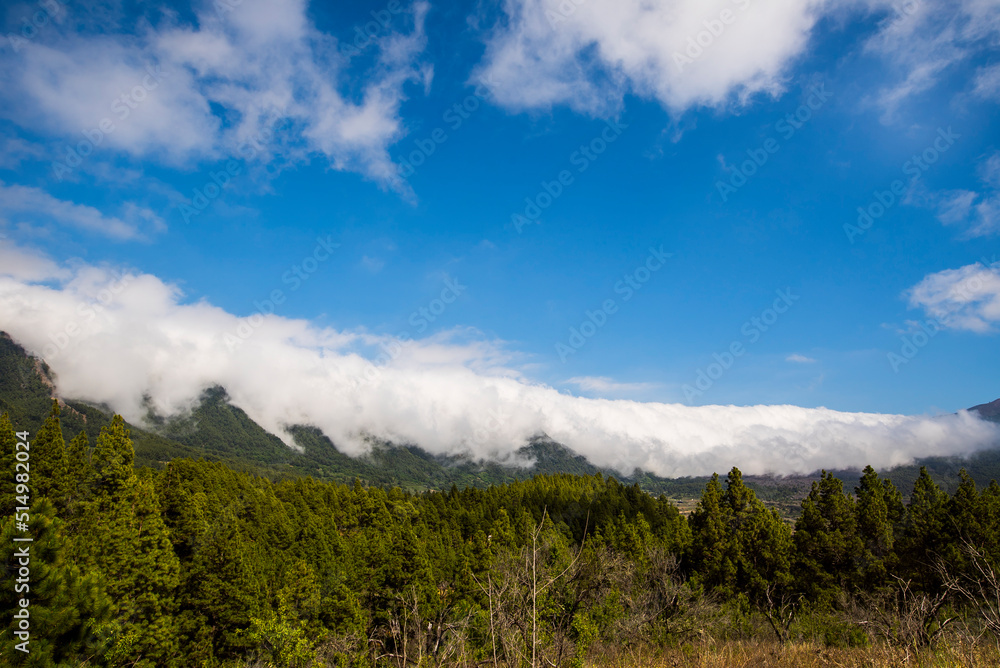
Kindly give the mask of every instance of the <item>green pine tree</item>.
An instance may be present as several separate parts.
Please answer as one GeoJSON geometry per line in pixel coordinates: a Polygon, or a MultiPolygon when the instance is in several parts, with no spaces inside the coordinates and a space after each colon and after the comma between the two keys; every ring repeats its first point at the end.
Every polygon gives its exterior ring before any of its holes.
{"type": "Polygon", "coordinates": [[[926,468],[922,466],[906,509],[906,516],[903,522],[902,532],[898,540],[898,552],[900,559],[900,567],[903,577],[912,578],[915,583],[925,589],[931,589],[939,585],[939,578],[928,565],[940,556],[945,543],[946,530],[948,525],[947,512],[948,497],[931,478],[926,468]]]}
{"type": "Polygon", "coordinates": [[[64,509],[68,488],[67,455],[60,422],[60,408],[57,400],[53,400],[49,416],[37,434],[32,444],[32,454],[31,458],[32,472],[31,476],[34,496],[48,496],[60,511],[64,509]]]}
{"type": "Polygon", "coordinates": [[[95,483],[96,491],[107,496],[114,497],[133,475],[134,449],[130,436],[130,430],[126,428],[124,419],[116,414],[110,423],[102,428],[92,455],[92,459],[96,476],[95,483]]]}
{"type": "Polygon", "coordinates": [[[78,527],[74,551],[80,561],[104,574],[108,591],[115,603],[115,639],[107,659],[113,664],[120,662],[145,667],[168,665],[178,648],[176,591],[179,583],[179,564],[162,518],[159,497],[151,480],[136,475],[132,468],[134,448],[121,417],[116,415],[111,424],[103,428],[94,452],[96,481],[93,498],[80,505],[75,521],[78,527]]]}
{"type": "Polygon", "coordinates": [[[6,412],[0,415],[0,465],[3,473],[0,477],[0,517],[9,517],[14,511],[16,505],[15,496],[15,486],[17,482],[16,474],[20,472],[28,473],[27,479],[30,484],[30,471],[15,471],[15,451],[18,441],[14,428],[6,412]]]}
{"type": "Polygon", "coordinates": [[[857,530],[864,546],[859,565],[859,585],[869,591],[884,585],[895,566],[896,525],[900,522],[905,513],[900,493],[888,479],[881,479],[871,466],[867,466],[855,490],[856,502],[855,510],[857,530]]]}
{"type": "Polygon", "coordinates": [[[731,513],[728,508],[723,508],[723,491],[718,474],[714,474],[706,485],[701,498],[690,518],[692,536],[691,551],[691,562],[695,571],[700,574],[703,582],[708,586],[726,590],[732,595],[731,586],[735,583],[736,568],[732,558],[732,536],[729,530],[731,513]]]}
{"type": "Polygon", "coordinates": [[[56,518],[54,506],[48,498],[43,497],[32,506],[27,531],[16,531],[12,517],[5,518],[0,533],[0,549],[3,563],[7,565],[0,589],[0,625],[4,630],[3,636],[7,665],[46,666],[76,665],[103,650],[102,633],[111,614],[111,601],[95,573],[82,574],[79,568],[67,560],[60,520],[56,518]],[[21,598],[29,602],[28,655],[11,648],[22,640],[13,636],[20,620],[14,618],[21,598]],[[25,561],[30,572],[24,582],[16,582],[19,566],[25,561]],[[14,537],[32,537],[32,542],[14,542],[14,537]]]}
{"type": "Polygon", "coordinates": [[[856,580],[864,547],[863,542],[858,534],[854,500],[844,493],[842,481],[823,470],[820,480],[813,482],[810,493],[802,503],[802,512],[795,525],[794,541],[796,556],[795,574],[798,584],[812,599],[822,605],[831,605],[838,592],[856,580]]]}

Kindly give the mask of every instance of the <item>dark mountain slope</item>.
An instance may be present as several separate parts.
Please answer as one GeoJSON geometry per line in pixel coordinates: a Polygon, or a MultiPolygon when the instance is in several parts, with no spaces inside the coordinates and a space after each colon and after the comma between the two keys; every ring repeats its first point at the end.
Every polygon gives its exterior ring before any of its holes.
{"type": "Polygon", "coordinates": [[[975,411],[984,419],[995,421],[1000,421],[1000,398],[992,402],[975,406],[969,409],[971,411],[975,411]]]}

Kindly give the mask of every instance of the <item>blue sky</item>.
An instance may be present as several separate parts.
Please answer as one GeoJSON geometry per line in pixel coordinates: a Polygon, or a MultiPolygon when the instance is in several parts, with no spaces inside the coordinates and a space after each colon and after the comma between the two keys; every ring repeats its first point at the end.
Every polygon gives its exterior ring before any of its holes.
{"type": "MultiPolygon", "coordinates": [[[[1000,322],[1000,10],[988,1],[658,2],[509,0],[505,3],[316,3],[225,0],[139,9],[132,3],[64,3],[5,3],[0,88],[0,231],[10,275],[62,295],[85,267],[157,277],[177,305],[208,304],[241,319],[252,315],[280,290],[274,315],[352,339],[342,349],[375,361],[385,341],[412,338],[437,346],[442,358],[478,373],[497,373],[576,396],[696,406],[778,404],[905,415],[948,412],[1000,397],[997,327],[1000,322]],[[857,227],[860,207],[874,214],[868,228],[857,227]]],[[[34,346],[39,352],[59,337],[35,327],[34,346]]]]}

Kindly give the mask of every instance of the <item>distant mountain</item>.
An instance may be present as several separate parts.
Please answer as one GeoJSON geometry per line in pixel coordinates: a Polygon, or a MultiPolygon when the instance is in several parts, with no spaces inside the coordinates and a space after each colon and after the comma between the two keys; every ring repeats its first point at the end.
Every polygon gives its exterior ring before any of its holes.
{"type": "Polygon", "coordinates": [[[977,412],[983,419],[994,421],[1000,421],[1000,398],[992,402],[975,406],[969,409],[970,412],[973,411],[977,412]]]}
{"type": "MultiPolygon", "coordinates": [[[[202,458],[272,478],[303,476],[344,483],[359,479],[365,484],[400,487],[415,491],[459,487],[482,487],[526,479],[538,474],[564,473],[611,476],[655,494],[663,494],[676,499],[699,498],[709,476],[668,479],[638,470],[627,476],[598,467],[565,446],[540,436],[517,450],[518,462],[533,462],[530,467],[475,460],[468,456],[434,455],[415,445],[402,445],[372,440],[369,453],[359,457],[349,457],[315,427],[299,425],[290,429],[298,452],[253,421],[242,409],[232,405],[224,387],[206,388],[197,407],[187,416],[163,418],[150,409],[142,426],[130,425],[135,444],[137,465],[158,468],[177,457],[202,458]]],[[[58,380],[45,362],[31,356],[7,334],[0,331],[0,413],[7,411],[18,428],[36,432],[48,413],[58,380]]],[[[966,467],[981,486],[1000,478],[1000,449],[965,458],[931,458],[886,473],[906,495],[922,464],[927,465],[933,477],[949,491],[957,486],[959,469],[966,467]]],[[[815,475],[791,477],[747,476],[743,478],[763,500],[773,503],[789,516],[797,510],[798,500],[807,494],[815,475]]],[[[67,440],[85,430],[93,444],[103,426],[111,421],[111,409],[61,397],[63,434],[67,440]]],[[[997,420],[1000,415],[1000,400],[971,408],[987,419],[997,420]]],[[[849,490],[855,486],[859,471],[835,472],[849,490]]]]}

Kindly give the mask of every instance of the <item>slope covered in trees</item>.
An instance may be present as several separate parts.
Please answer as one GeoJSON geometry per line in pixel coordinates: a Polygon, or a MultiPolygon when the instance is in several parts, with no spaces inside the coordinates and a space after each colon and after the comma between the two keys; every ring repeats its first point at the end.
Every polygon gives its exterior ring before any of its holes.
{"type": "MultiPolygon", "coordinates": [[[[709,477],[666,479],[638,470],[629,476],[597,467],[564,446],[544,438],[536,438],[519,450],[519,460],[534,462],[527,469],[459,457],[433,456],[417,446],[374,442],[369,455],[351,458],[338,450],[335,444],[313,427],[298,426],[291,429],[301,453],[294,451],[254,422],[243,410],[230,404],[224,388],[207,388],[199,403],[187,417],[165,419],[150,411],[142,428],[129,423],[138,465],[161,468],[173,458],[184,457],[220,462],[232,468],[276,479],[305,475],[332,482],[351,483],[356,477],[366,485],[397,486],[414,492],[451,487],[485,487],[530,479],[533,475],[568,473],[587,476],[599,474],[634,483],[653,495],[665,494],[673,499],[697,499],[709,477]]],[[[8,411],[13,421],[34,433],[41,426],[54,392],[54,378],[44,362],[31,357],[6,334],[0,331],[0,411],[8,411]]],[[[981,487],[1000,476],[1000,450],[979,453],[969,458],[932,458],[884,473],[901,489],[908,490],[919,475],[920,466],[926,466],[936,482],[951,493],[960,483],[960,471],[965,468],[981,487]]],[[[745,476],[744,481],[758,497],[790,518],[797,510],[799,500],[808,493],[814,476],[793,477],[745,476]]],[[[92,443],[111,420],[111,410],[72,400],[63,403],[62,421],[63,437],[68,441],[84,430],[92,443]]],[[[850,487],[861,476],[858,471],[837,471],[850,487]]]]}
{"type": "MultiPolygon", "coordinates": [[[[174,666],[355,666],[459,665],[576,666],[614,652],[639,652],[688,643],[770,637],[776,642],[807,641],[821,646],[879,646],[919,652],[958,647],[968,656],[994,662],[1000,637],[1000,487],[994,482],[982,490],[966,475],[953,495],[946,494],[923,469],[905,503],[899,489],[869,468],[853,491],[827,472],[814,482],[793,526],[763,504],[735,469],[706,483],[695,512],[685,518],[669,500],[604,476],[546,475],[498,486],[418,493],[300,477],[276,482],[215,462],[175,459],[158,470],[135,466],[134,446],[124,420],[115,415],[92,441],[84,431],[65,442],[58,402],[53,402],[43,426],[31,439],[30,476],[3,487],[2,555],[6,563],[0,608],[7,665],[174,666]],[[31,656],[15,651],[15,536],[31,536],[31,656]],[[31,506],[25,529],[13,516],[16,504],[31,506]]],[[[0,460],[12,472],[21,439],[6,414],[0,417],[0,460]]]]}

